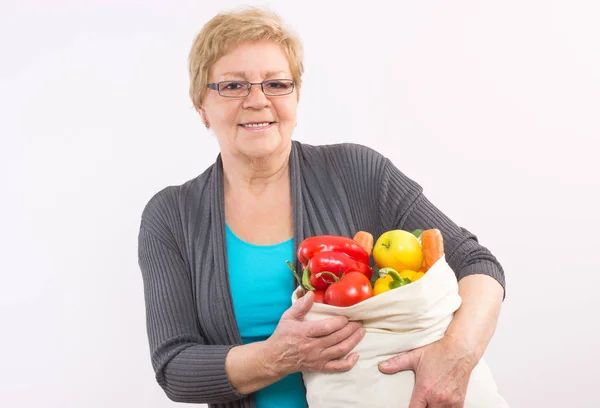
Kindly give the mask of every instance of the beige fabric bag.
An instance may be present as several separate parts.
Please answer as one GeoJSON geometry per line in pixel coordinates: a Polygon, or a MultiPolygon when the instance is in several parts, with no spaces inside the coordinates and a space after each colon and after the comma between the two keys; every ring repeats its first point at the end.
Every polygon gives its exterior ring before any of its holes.
{"type": "MultiPolygon", "coordinates": [[[[362,321],[367,333],[353,351],[359,352],[359,360],[349,372],[332,374],[316,373],[302,373],[307,391],[307,399],[310,408],[337,408],[360,407],[379,408],[390,407],[399,408],[408,407],[414,385],[414,374],[411,370],[389,375],[381,373],[378,369],[378,363],[398,354],[432,343],[442,338],[455,312],[461,304],[456,276],[443,257],[419,280],[405,286],[384,293],[353,306],[344,308],[315,303],[307,315],[306,320],[319,320],[338,315],[345,315],[351,320],[362,321]]],[[[482,359],[472,372],[466,396],[465,408],[505,408],[509,405],[499,394],[490,370],[482,359]]],[[[292,297],[292,302],[298,299],[295,292],[292,297]]]]}

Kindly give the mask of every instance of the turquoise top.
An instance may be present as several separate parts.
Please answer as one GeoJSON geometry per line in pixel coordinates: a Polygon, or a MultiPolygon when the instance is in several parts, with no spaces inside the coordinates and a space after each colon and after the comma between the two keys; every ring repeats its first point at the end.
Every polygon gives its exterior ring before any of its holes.
{"type": "MultiPolygon", "coordinates": [[[[270,245],[254,245],[239,239],[226,224],[226,238],[229,279],[236,321],[244,344],[265,340],[272,335],[282,315],[291,305],[291,297],[294,286],[292,273],[285,260],[293,261],[293,239],[278,244],[270,245]]],[[[256,408],[306,408],[307,405],[301,373],[294,373],[269,386],[255,392],[256,408]]]]}

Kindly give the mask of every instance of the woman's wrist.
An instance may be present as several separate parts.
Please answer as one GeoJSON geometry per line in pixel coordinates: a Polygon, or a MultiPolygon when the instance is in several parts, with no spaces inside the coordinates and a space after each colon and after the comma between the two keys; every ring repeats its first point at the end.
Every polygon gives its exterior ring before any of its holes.
{"type": "Polygon", "coordinates": [[[270,338],[261,343],[261,350],[264,366],[271,377],[278,378],[282,378],[297,371],[293,367],[288,364],[286,364],[283,358],[283,354],[279,349],[276,344],[273,344],[274,339],[270,338]]]}
{"type": "Polygon", "coordinates": [[[477,350],[467,342],[469,341],[464,338],[465,337],[460,335],[456,336],[447,332],[442,340],[452,349],[455,354],[462,363],[471,370],[476,366],[481,358],[481,356],[477,350]]]}
{"type": "Polygon", "coordinates": [[[232,347],[226,357],[225,364],[225,369],[228,377],[233,387],[238,393],[246,395],[265,387],[285,377],[285,370],[276,360],[276,356],[265,341],[232,347]]]}

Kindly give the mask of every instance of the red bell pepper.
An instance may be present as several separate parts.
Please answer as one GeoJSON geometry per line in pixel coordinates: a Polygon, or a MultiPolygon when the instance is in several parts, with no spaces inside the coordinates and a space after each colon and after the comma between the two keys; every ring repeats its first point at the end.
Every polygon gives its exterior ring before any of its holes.
{"type": "Polygon", "coordinates": [[[371,279],[372,273],[369,254],[361,245],[352,239],[341,236],[321,235],[323,236],[316,236],[305,239],[299,246],[297,254],[299,260],[304,268],[308,267],[310,274],[310,283],[313,288],[323,290],[329,286],[330,280],[323,276],[317,277],[316,275],[322,272],[330,272],[339,277],[347,273],[354,271],[362,273],[369,279],[371,279]]]}
{"type": "Polygon", "coordinates": [[[370,257],[366,250],[356,241],[350,238],[342,236],[324,235],[306,238],[299,246],[296,254],[304,269],[313,255],[320,252],[338,252],[346,254],[350,258],[367,265],[370,265],[370,257]]]}

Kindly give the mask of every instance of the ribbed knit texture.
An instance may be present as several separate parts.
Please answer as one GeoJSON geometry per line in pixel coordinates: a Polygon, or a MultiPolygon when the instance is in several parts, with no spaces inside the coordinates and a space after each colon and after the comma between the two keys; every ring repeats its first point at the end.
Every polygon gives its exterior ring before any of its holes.
{"type": "MultiPolygon", "coordinates": [[[[139,261],[144,283],[148,334],[152,363],[158,382],[170,399],[181,402],[209,403],[211,408],[255,408],[253,397],[238,394],[229,383],[225,370],[225,357],[232,346],[242,344],[235,318],[228,281],[224,210],[223,170],[220,155],[214,164],[199,176],[180,186],[167,187],[154,196],[143,211],[139,235],[139,261]]],[[[438,228],[442,231],[447,261],[459,278],[472,274],[485,274],[494,278],[504,287],[504,273],[499,263],[489,250],[479,244],[475,235],[458,226],[432,205],[422,193],[422,188],[407,177],[386,158],[372,149],[356,144],[313,146],[294,141],[290,157],[290,176],[294,223],[294,252],[305,237],[323,234],[341,235],[351,237],[359,230],[369,231],[376,238],[387,230],[396,229],[438,228]]],[[[301,267],[296,259],[297,271],[301,267]]]]}

